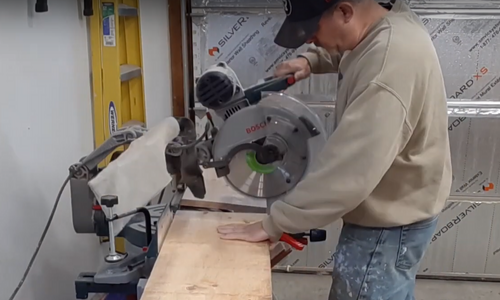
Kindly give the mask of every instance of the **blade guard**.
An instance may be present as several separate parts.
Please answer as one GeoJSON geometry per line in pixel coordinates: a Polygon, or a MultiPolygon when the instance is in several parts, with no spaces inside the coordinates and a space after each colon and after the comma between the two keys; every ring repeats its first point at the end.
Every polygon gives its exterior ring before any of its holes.
{"type": "Polygon", "coordinates": [[[239,192],[251,197],[271,199],[277,198],[291,191],[303,178],[309,170],[312,159],[317,156],[326,143],[327,135],[321,120],[308,106],[295,98],[282,93],[266,92],[259,103],[241,110],[235,113],[223,123],[214,141],[213,150],[214,160],[220,162],[220,167],[215,169],[219,177],[225,177],[229,184],[239,192]],[[256,149],[256,142],[268,139],[277,136],[288,142],[293,128],[301,132],[304,138],[298,142],[297,138],[294,144],[289,145],[289,149],[292,149],[305,160],[305,167],[296,170],[296,174],[290,174],[291,182],[286,188],[274,191],[270,194],[258,194],[245,192],[236,184],[230,180],[231,172],[239,172],[238,168],[248,167],[247,163],[243,166],[238,166],[231,162],[239,152],[256,149]],[[307,139],[307,143],[302,142],[307,139]],[[278,128],[279,124],[283,127],[278,128]]]}

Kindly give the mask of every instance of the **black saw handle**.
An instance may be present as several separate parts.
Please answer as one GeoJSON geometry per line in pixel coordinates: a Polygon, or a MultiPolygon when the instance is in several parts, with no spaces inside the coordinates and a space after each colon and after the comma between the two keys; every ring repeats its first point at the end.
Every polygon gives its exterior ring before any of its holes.
{"type": "Polygon", "coordinates": [[[271,76],[264,79],[264,82],[255,85],[249,88],[244,91],[246,99],[250,102],[250,105],[253,105],[259,102],[262,98],[262,92],[277,92],[285,90],[296,83],[296,79],[295,79],[294,75],[286,75],[288,76],[280,77],[276,78],[271,76]]]}

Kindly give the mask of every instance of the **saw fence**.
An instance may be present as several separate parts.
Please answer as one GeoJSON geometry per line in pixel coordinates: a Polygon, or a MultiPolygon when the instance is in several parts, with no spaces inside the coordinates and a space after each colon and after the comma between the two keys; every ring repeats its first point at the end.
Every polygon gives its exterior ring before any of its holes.
{"type": "MultiPolygon", "coordinates": [[[[456,107],[450,102],[449,128],[454,173],[453,192],[441,217],[432,243],[419,272],[420,277],[484,280],[500,280],[500,173],[500,142],[498,110],[490,107],[487,114],[462,115],[471,109],[456,107]]],[[[183,81],[181,86],[177,76],[177,86],[174,92],[174,108],[179,112],[190,109],[195,112],[197,107],[192,91],[192,83],[208,66],[224,60],[237,73],[243,86],[249,86],[259,79],[272,74],[274,67],[284,60],[294,57],[306,49],[290,50],[283,49],[273,44],[273,38],[285,16],[282,11],[282,1],[218,0],[183,0],[172,3],[171,8],[187,18],[170,19],[180,26],[171,29],[171,36],[181,37],[183,42],[172,46],[172,62],[175,60],[183,81]]],[[[440,58],[449,100],[467,100],[472,108],[480,101],[494,101],[500,98],[500,61],[497,53],[500,46],[500,1],[416,1],[409,1],[413,9],[420,15],[434,42],[440,58]]],[[[331,271],[333,254],[341,226],[339,221],[327,227],[328,237],[326,242],[309,245],[305,250],[291,254],[274,269],[311,273],[331,271]]],[[[337,80],[335,75],[316,75],[299,83],[286,92],[309,102],[319,114],[330,133],[332,129],[331,116],[334,106],[337,80]]],[[[198,128],[204,128],[204,120],[201,112],[196,120],[198,128]]]]}

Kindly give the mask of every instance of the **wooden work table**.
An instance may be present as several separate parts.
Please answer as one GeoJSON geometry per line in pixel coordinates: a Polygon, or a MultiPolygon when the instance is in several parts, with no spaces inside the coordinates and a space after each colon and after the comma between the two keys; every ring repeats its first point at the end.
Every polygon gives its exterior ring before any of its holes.
{"type": "Polygon", "coordinates": [[[272,300],[272,292],[269,242],[257,243],[251,243],[221,240],[218,235],[216,229],[219,225],[242,222],[247,223],[262,219],[263,214],[207,212],[186,211],[178,211],[167,234],[151,275],[148,281],[141,299],[146,300],[272,300]]]}

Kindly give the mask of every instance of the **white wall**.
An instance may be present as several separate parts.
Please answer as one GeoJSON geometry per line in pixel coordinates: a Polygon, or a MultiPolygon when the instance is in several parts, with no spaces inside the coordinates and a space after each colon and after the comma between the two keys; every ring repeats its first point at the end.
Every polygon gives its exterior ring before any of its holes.
{"type": "MultiPolygon", "coordinates": [[[[34,0],[2,0],[0,11],[0,216],[0,226],[3,230],[0,245],[0,300],[7,300],[20,279],[35,248],[47,220],[59,188],[68,173],[68,167],[93,149],[93,141],[89,71],[89,61],[86,24],[75,0],[49,0],[49,12],[41,14],[34,13],[34,0]]],[[[93,236],[74,234],[70,211],[69,194],[67,189],[60,204],[55,219],[30,275],[16,299],[21,300],[65,300],[74,299],[74,281],[79,271],[91,271],[95,269],[99,260],[97,239],[93,236]]]]}
{"type": "Polygon", "coordinates": [[[152,127],[160,121],[165,118],[172,115],[172,95],[171,80],[170,43],[168,11],[168,0],[140,0],[141,29],[144,78],[146,106],[146,121],[148,127],[152,127]]]}

